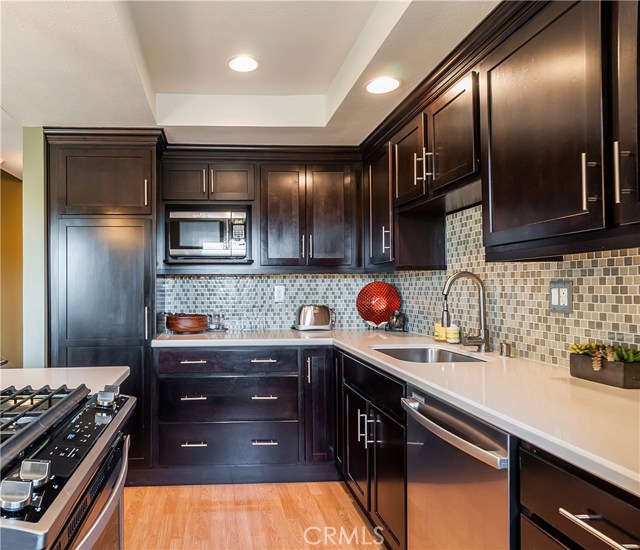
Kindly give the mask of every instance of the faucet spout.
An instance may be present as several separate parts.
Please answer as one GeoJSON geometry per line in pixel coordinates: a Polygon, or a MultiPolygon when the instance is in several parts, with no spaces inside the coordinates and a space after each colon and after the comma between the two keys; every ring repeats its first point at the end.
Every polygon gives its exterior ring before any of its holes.
{"type": "Polygon", "coordinates": [[[448,296],[454,282],[461,278],[466,278],[471,280],[478,288],[479,313],[480,321],[480,332],[477,336],[463,335],[462,340],[463,345],[475,345],[478,347],[477,351],[481,352],[490,351],[488,330],[486,326],[486,293],[484,283],[478,276],[471,272],[467,271],[460,271],[450,276],[446,281],[443,287],[442,291],[444,298],[442,317],[442,327],[449,327],[451,323],[450,315],[448,309],[448,296]]]}

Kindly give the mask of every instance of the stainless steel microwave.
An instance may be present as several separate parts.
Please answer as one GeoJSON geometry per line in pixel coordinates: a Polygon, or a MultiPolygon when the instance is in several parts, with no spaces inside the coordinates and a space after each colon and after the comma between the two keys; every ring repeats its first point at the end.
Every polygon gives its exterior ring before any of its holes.
{"type": "Polygon", "coordinates": [[[219,258],[242,259],[247,257],[247,211],[170,211],[168,218],[168,229],[167,233],[169,256],[176,259],[185,258],[219,258]]]}

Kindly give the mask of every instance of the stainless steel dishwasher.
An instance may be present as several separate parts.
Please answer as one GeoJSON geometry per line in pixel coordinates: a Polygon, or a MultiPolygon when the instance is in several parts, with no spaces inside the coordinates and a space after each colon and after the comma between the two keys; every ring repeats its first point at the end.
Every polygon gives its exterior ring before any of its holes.
{"type": "Polygon", "coordinates": [[[517,503],[516,493],[516,468],[512,468],[510,454],[516,443],[515,438],[410,386],[401,404],[407,413],[407,474],[408,550],[480,550],[484,549],[503,550],[517,548],[517,509],[510,509],[510,503],[517,503]]]}

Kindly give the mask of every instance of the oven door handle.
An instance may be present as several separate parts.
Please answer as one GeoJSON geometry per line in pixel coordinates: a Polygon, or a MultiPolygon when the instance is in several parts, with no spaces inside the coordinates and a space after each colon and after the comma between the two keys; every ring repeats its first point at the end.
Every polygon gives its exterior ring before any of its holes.
{"type": "Polygon", "coordinates": [[[448,443],[472,457],[498,470],[508,468],[509,458],[495,451],[484,449],[447,430],[432,420],[428,418],[419,412],[420,402],[412,398],[401,398],[401,404],[403,408],[409,415],[413,419],[423,427],[444,441],[448,443]]]}
{"type": "MultiPolygon", "coordinates": [[[[75,550],[91,550],[109,521],[114,511],[119,507],[128,471],[128,455],[130,443],[130,438],[127,434],[124,439],[122,455],[122,464],[111,495],[100,514],[83,538],[74,547],[75,550]]],[[[120,516],[119,525],[122,525],[122,519],[120,516]]],[[[118,510],[119,516],[122,511],[118,510]]]]}

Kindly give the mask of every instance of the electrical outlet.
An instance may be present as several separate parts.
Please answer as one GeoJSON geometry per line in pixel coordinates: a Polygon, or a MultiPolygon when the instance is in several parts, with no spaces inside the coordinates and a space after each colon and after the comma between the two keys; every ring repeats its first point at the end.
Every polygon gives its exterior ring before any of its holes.
{"type": "Polygon", "coordinates": [[[572,281],[568,280],[555,280],[550,282],[549,289],[549,311],[554,312],[568,313],[572,312],[572,281]]]}
{"type": "Polygon", "coordinates": [[[274,288],[274,302],[279,303],[283,302],[284,301],[285,289],[284,285],[275,285],[274,288]]]}

